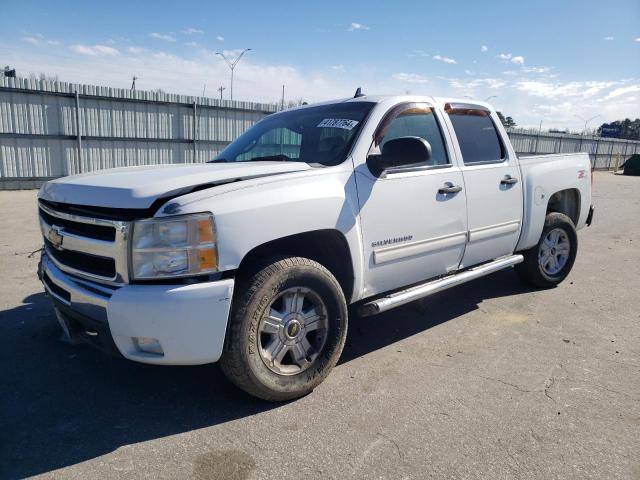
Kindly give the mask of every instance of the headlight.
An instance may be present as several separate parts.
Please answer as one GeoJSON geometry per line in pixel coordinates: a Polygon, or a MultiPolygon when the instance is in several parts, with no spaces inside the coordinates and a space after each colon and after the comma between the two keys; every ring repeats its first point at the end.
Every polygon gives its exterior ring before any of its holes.
{"type": "Polygon", "coordinates": [[[137,221],[133,224],[133,232],[131,244],[131,271],[133,279],[157,279],[175,277],[182,277],[217,272],[218,258],[213,216],[207,213],[199,214],[160,218],[137,221]]]}

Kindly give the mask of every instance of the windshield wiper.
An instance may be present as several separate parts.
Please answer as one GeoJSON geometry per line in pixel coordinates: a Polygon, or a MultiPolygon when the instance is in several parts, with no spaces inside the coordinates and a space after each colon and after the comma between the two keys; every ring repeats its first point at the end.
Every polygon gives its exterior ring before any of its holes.
{"type": "Polygon", "coordinates": [[[284,154],[275,154],[277,155],[264,156],[260,156],[252,158],[245,161],[291,161],[292,159],[286,155],[284,154]]]}
{"type": "MultiPolygon", "coordinates": [[[[257,161],[300,161],[297,159],[293,159],[284,154],[275,154],[277,155],[261,156],[256,157],[246,160],[242,160],[236,162],[240,163],[242,162],[257,161]]],[[[229,159],[223,158],[218,158],[209,161],[206,163],[230,163],[229,159]]]]}

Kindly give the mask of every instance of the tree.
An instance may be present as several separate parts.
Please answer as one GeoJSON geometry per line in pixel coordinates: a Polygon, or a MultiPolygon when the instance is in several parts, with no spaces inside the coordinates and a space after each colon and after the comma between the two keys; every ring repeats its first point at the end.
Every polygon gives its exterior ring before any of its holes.
{"type": "Polygon", "coordinates": [[[637,118],[633,121],[628,118],[623,120],[619,120],[609,123],[603,123],[597,130],[598,135],[607,137],[613,137],[632,140],[640,140],[640,118],[637,118]]]}
{"type": "Polygon", "coordinates": [[[510,116],[504,117],[504,115],[499,111],[496,112],[501,122],[505,128],[512,128],[516,126],[518,126],[517,125],[514,119],[510,116]]]}

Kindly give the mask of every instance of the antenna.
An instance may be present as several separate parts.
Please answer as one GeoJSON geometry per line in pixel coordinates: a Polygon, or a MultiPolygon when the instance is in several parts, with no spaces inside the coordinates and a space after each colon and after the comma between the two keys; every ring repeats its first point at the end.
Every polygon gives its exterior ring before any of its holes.
{"type": "Polygon", "coordinates": [[[356,98],[361,97],[366,95],[362,93],[362,91],[361,87],[358,87],[355,93],[353,98],[356,98]]]}

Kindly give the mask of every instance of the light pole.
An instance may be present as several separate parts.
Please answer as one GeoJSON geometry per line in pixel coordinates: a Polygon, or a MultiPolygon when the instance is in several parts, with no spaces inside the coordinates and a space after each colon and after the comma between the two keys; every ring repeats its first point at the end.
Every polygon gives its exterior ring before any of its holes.
{"type": "Polygon", "coordinates": [[[575,116],[585,122],[584,123],[583,136],[586,132],[587,126],[591,121],[600,116],[600,114],[598,114],[590,118],[586,119],[579,115],[575,114],[574,116],[575,116]]]}
{"type": "Polygon", "coordinates": [[[242,57],[245,53],[252,50],[251,48],[247,48],[240,53],[235,59],[231,60],[226,57],[223,52],[216,52],[216,54],[222,57],[229,67],[231,72],[230,91],[230,99],[233,100],[233,86],[234,70],[236,66],[242,57]]]}
{"type": "MultiPolygon", "coordinates": [[[[586,119],[579,115],[575,114],[573,115],[585,122],[584,126],[580,140],[579,149],[579,151],[582,151],[582,148],[584,140],[584,136],[585,136],[588,123],[600,116],[599,114],[592,117],[588,119],[586,119]]],[[[597,156],[597,143],[596,145],[596,158],[597,156]]]]}
{"type": "Polygon", "coordinates": [[[487,102],[492,98],[497,98],[497,95],[492,95],[484,99],[485,102],[487,102]]]}

